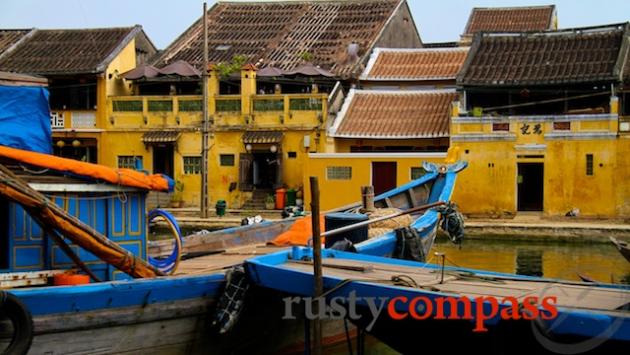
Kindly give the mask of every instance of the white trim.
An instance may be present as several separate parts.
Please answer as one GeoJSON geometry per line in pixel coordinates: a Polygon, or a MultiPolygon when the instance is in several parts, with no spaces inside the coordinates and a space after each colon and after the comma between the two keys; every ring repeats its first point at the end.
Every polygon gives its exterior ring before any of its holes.
{"type": "Polygon", "coordinates": [[[344,101],[340,110],[337,114],[329,132],[329,136],[334,136],[336,133],[347,112],[355,94],[356,89],[350,89],[348,94],[344,101]]]}
{"type": "Polygon", "coordinates": [[[455,135],[451,136],[451,141],[458,142],[469,142],[490,141],[516,141],[516,134],[510,133],[502,133],[500,134],[496,133],[494,134],[469,134],[455,135]]]}
{"type": "Polygon", "coordinates": [[[116,185],[106,184],[66,184],[44,183],[29,183],[30,187],[38,191],[49,192],[113,192],[136,191],[141,190],[135,188],[116,185]]]}
{"type": "Polygon", "coordinates": [[[396,152],[392,153],[309,153],[307,157],[314,159],[323,159],[332,158],[337,159],[360,158],[387,158],[391,159],[402,158],[446,158],[447,154],[446,152],[423,152],[403,153],[396,152]]]}
{"type": "Polygon", "coordinates": [[[530,150],[541,151],[545,151],[547,146],[546,144],[522,144],[518,145],[514,145],[515,150],[530,150]]]}
{"type": "Polygon", "coordinates": [[[619,116],[615,114],[604,113],[606,114],[592,114],[570,115],[527,115],[505,116],[488,116],[476,117],[472,116],[452,117],[452,123],[467,124],[492,123],[498,123],[512,121],[535,122],[560,121],[602,121],[617,120],[619,116]]]}
{"type": "Polygon", "coordinates": [[[426,95],[433,94],[454,93],[458,93],[455,87],[450,88],[441,88],[437,89],[433,88],[422,89],[406,90],[394,90],[372,89],[351,89],[351,91],[354,91],[358,94],[373,94],[396,95],[426,95]]]}
{"type": "Polygon", "coordinates": [[[613,139],[617,138],[617,133],[607,131],[601,132],[584,132],[558,131],[547,133],[544,136],[545,139],[553,140],[566,139],[570,140],[593,139],[613,139]]]}

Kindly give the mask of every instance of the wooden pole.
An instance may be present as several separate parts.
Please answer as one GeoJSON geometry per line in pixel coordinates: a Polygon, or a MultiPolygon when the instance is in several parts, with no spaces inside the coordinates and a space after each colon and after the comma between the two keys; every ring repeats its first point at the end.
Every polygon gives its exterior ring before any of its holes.
{"type": "Polygon", "coordinates": [[[321,252],[320,208],[319,203],[320,192],[319,194],[318,177],[310,176],[311,202],[312,231],[313,239],[313,254],[314,276],[314,297],[313,312],[316,316],[313,322],[313,341],[314,345],[313,354],[320,355],[322,351],[322,336],[321,321],[318,317],[319,311],[319,298],[323,293],[322,259],[321,252]]]}
{"type": "Polygon", "coordinates": [[[366,212],[373,212],[375,211],[374,200],[374,190],[373,186],[362,186],[361,189],[363,211],[366,212]]]}
{"type": "Polygon", "coordinates": [[[445,205],[445,202],[441,201],[432,203],[412,208],[407,210],[384,216],[360,222],[324,232],[325,233],[321,233],[321,237],[326,237],[338,234],[344,232],[352,230],[378,222],[390,219],[404,215],[423,211],[432,208],[440,206],[445,205]]]}
{"type": "Polygon", "coordinates": [[[209,166],[208,162],[209,146],[208,140],[209,130],[208,99],[208,43],[207,39],[208,35],[207,24],[207,5],[204,1],[203,6],[203,61],[202,76],[203,98],[203,103],[202,107],[203,113],[202,140],[202,156],[201,187],[201,218],[208,218],[209,197],[208,199],[208,178],[209,174],[208,170],[209,166]]]}

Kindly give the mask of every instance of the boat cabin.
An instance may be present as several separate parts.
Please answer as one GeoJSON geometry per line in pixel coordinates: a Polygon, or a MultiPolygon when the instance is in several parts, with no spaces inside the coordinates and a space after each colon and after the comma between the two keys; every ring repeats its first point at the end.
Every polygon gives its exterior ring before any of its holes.
{"type": "MultiPolygon", "coordinates": [[[[2,164],[8,167],[31,187],[47,196],[65,211],[93,228],[135,255],[143,259],[147,259],[147,229],[145,200],[147,190],[101,182],[96,180],[74,177],[44,169],[29,167],[24,164],[0,160],[2,164]]],[[[0,198],[0,288],[35,285],[48,283],[48,278],[55,274],[77,267],[53,240],[47,237],[41,227],[29,215],[20,204],[0,198]]],[[[129,278],[128,275],[105,263],[92,254],[65,239],[66,242],[86,265],[103,281],[129,278]]]]}

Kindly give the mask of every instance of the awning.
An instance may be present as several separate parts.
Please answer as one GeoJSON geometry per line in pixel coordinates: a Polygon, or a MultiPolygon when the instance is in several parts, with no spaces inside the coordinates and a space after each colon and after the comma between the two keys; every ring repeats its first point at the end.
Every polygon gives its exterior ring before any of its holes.
{"type": "Polygon", "coordinates": [[[248,131],[242,136],[243,143],[257,144],[261,144],[280,143],[284,134],[280,131],[248,131]]]}
{"type": "Polygon", "coordinates": [[[152,131],[144,133],[142,137],[142,141],[146,144],[155,143],[173,143],[177,141],[181,133],[176,131],[152,131]]]}

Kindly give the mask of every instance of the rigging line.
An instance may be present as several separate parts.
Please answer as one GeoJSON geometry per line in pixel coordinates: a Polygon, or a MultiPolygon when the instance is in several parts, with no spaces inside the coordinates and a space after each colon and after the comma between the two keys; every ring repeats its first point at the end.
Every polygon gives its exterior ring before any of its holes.
{"type": "Polygon", "coordinates": [[[581,95],[564,98],[552,99],[537,101],[518,104],[507,105],[490,107],[486,108],[482,108],[484,112],[497,110],[502,109],[521,107],[533,106],[541,104],[553,103],[558,102],[568,101],[577,99],[593,97],[598,96],[610,95],[610,92],[599,92],[601,93],[587,94],[581,95]]]}

